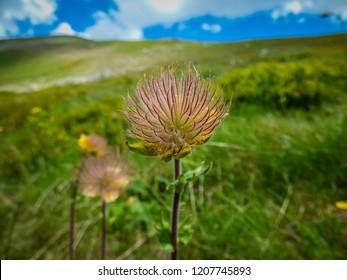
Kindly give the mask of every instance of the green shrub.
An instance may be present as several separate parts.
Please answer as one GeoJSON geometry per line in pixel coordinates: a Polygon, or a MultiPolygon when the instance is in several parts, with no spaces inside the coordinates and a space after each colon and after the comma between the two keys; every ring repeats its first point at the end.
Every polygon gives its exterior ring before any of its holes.
{"type": "Polygon", "coordinates": [[[328,87],[332,83],[338,83],[338,86],[345,87],[346,76],[343,61],[336,66],[336,60],[333,62],[328,61],[322,62],[316,59],[305,62],[290,62],[286,63],[276,62],[263,62],[245,67],[240,69],[233,69],[221,79],[221,83],[227,93],[238,102],[247,102],[264,104],[282,110],[290,108],[299,108],[307,110],[320,105],[323,100],[335,100],[334,92],[328,87]]]}

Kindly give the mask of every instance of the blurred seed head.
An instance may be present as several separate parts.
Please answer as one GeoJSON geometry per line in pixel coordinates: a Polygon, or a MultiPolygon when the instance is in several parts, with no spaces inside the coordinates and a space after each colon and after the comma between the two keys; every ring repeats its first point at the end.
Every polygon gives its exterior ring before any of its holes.
{"type": "Polygon", "coordinates": [[[128,95],[124,110],[125,115],[127,119],[131,124],[129,131],[129,135],[141,141],[134,144],[127,143],[129,148],[142,154],[151,156],[160,155],[165,160],[169,160],[173,157],[176,159],[181,158],[190,153],[195,145],[203,144],[209,140],[214,130],[221,121],[227,114],[230,104],[225,104],[219,91],[218,87],[213,87],[211,79],[204,80],[195,69],[190,69],[185,73],[181,73],[180,78],[177,74],[175,69],[169,67],[168,71],[163,71],[158,75],[154,75],[139,82],[136,89],[136,96],[128,95]]]}
{"type": "Polygon", "coordinates": [[[107,154],[109,148],[107,143],[105,139],[102,137],[96,134],[92,134],[88,135],[82,134],[78,140],[78,144],[82,150],[84,152],[88,154],[94,154],[98,156],[103,156],[107,154]]]}
{"type": "Polygon", "coordinates": [[[79,190],[87,196],[95,197],[100,195],[105,202],[112,202],[116,200],[120,194],[128,185],[130,180],[130,176],[125,165],[121,160],[119,153],[118,155],[109,155],[102,157],[87,156],[82,166],[81,175],[79,182],[79,190]]]}

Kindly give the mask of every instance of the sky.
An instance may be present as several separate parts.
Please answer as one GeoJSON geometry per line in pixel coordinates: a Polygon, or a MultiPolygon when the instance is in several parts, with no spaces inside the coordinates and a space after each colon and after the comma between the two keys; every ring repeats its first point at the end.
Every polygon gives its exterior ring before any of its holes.
{"type": "Polygon", "coordinates": [[[0,39],[12,38],[55,35],[66,35],[77,36],[95,40],[134,40],[157,39],[181,39],[197,41],[207,41],[220,42],[252,39],[303,36],[311,36],[343,32],[347,31],[347,0],[196,0],[0,0],[0,39]],[[321,17],[322,12],[329,16],[321,17]]]}

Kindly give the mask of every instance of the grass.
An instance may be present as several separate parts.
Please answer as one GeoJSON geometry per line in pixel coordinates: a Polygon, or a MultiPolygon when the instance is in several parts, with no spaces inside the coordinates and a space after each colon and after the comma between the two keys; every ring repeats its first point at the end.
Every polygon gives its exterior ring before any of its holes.
{"type": "MultiPolygon", "coordinates": [[[[347,135],[346,94],[347,36],[342,34],[333,36],[243,42],[224,44],[208,44],[176,41],[144,42],[97,42],[63,37],[0,42],[0,57],[8,59],[0,67],[0,151],[2,155],[0,159],[0,255],[2,259],[67,259],[71,185],[76,167],[82,157],[76,143],[81,132],[98,133],[106,137],[113,146],[120,146],[133,165],[134,177],[130,189],[118,200],[107,207],[108,248],[107,259],[167,259],[170,255],[166,250],[169,237],[165,224],[170,221],[171,192],[166,190],[166,185],[171,179],[172,162],[165,164],[158,159],[137,156],[124,148],[126,123],[122,114],[122,96],[134,89],[143,72],[150,73],[157,65],[194,63],[204,76],[212,76],[234,100],[229,115],[218,128],[212,139],[204,145],[196,148],[192,155],[183,160],[183,170],[194,168],[200,161],[213,162],[212,171],[187,187],[182,194],[180,237],[182,243],[180,253],[181,259],[347,259],[347,212],[335,208],[335,201],[346,200],[347,172],[347,135]],[[293,104],[277,102],[278,94],[270,86],[286,85],[286,81],[295,82],[295,93],[305,88],[293,104]],[[116,63],[115,69],[110,76],[80,84],[54,83],[63,79],[106,73],[112,63],[116,63]],[[267,65],[273,65],[283,72],[273,83],[255,83],[259,70],[264,74],[262,81],[269,81],[267,65]],[[46,87],[26,94],[16,93],[42,80],[46,87]],[[319,97],[319,101],[302,97],[310,90],[319,97]],[[305,69],[297,80],[294,74],[301,66],[305,69]],[[240,77],[249,80],[249,84],[234,83],[240,77]],[[42,111],[35,114],[30,113],[33,107],[41,107],[42,111]],[[251,92],[247,86],[255,87],[251,92]]],[[[78,259],[98,259],[100,248],[100,203],[98,199],[90,199],[79,194],[77,198],[76,253],[78,259]]],[[[285,95],[288,101],[294,98],[289,90],[285,95]]]]}

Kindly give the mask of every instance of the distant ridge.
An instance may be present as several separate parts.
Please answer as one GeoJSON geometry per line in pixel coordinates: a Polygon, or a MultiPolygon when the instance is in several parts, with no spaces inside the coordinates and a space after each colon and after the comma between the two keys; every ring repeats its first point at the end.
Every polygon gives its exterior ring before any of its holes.
{"type": "Polygon", "coordinates": [[[253,58],[265,57],[269,58],[311,51],[321,54],[325,49],[336,48],[347,50],[347,33],[342,34],[306,37],[271,39],[264,40],[260,39],[226,43],[192,42],[176,40],[138,41],[129,42],[125,41],[94,41],[83,38],[70,36],[56,36],[12,39],[0,40],[0,91],[21,92],[29,92],[55,86],[61,86],[71,83],[85,83],[147,71],[161,65],[176,63],[183,64],[192,63],[198,66],[206,61],[224,63],[232,67],[240,66],[252,62],[253,58]]]}

